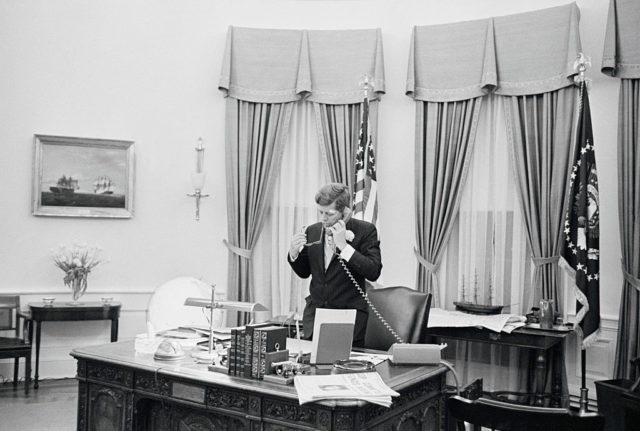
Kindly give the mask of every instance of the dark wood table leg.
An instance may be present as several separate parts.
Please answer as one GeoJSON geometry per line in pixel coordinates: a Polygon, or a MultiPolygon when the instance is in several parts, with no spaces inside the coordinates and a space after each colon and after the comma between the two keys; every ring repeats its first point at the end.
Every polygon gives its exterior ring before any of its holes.
{"type": "Polygon", "coordinates": [[[40,351],[41,331],[42,321],[34,321],[35,326],[36,326],[35,330],[36,334],[36,359],[35,366],[34,385],[34,389],[38,389],[39,385],[38,381],[39,377],[39,361],[40,351]]]}
{"type": "Polygon", "coordinates": [[[562,407],[562,377],[564,370],[563,358],[564,342],[555,345],[553,349],[553,364],[551,388],[551,407],[562,407]]]}
{"type": "Polygon", "coordinates": [[[111,320],[111,342],[117,342],[118,338],[118,320],[117,318],[111,320]]]}
{"type": "Polygon", "coordinates": [[[27,387],[30,386],[31,380],[31,376],[32,364],[31,362],[33,350],[33,330],[35,322],[33,320],[29,320],[27,325],[28,331],[28,339],[29,343],[32,347],[31,348],[31,353],[28,358],[27,366],[26,371],[26,379],[27,379],[26,383],[27,387]]]}
{"type": "Polygon", "coordinates": [[[546,362],[545,351],[544,349],[536,349],[535,354],[535,383],[536,387],[535,392],[535,406],[543,406],[543,398],[545,387],[546,362]]]}
{"type": "Polygon", "coordinates": [[[26,356],[25,361],[25,394],[27,395],[29,394],[29,390],[31,373],[31,355],[30,353],[26,356]]]}

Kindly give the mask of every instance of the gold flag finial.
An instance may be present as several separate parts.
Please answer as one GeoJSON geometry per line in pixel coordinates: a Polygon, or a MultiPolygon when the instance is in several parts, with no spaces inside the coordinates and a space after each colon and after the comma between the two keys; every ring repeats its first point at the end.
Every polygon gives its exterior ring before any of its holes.
{"type": "Polygon", "coordinates": [[[585,73],[587,68],[591,67],[591,59],[589,56],[585,56],[581,51],[576,58],[574,62],[574,69],[578,74],[574,77],[575,83],[589,82],[590,80],[585,77],[585,73]]]}
{"type": "Polygon", "coordinates": [[[364,95],[365,99],[369,99],[369,92],[372,92],[375,86],[374,87],[373,79],[370,75],[366,74],[361,77],[361,80],[359,81],[359,85],[362,89],[363,87],[364,95]]]}

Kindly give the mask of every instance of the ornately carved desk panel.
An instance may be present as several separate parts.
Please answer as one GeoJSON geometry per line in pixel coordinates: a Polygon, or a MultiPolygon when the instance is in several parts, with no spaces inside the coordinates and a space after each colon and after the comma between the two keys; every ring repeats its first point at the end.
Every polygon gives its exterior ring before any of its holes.
{"type": "Polygon", "coordinates": [[[282,431],[289,430],[350,430],[405,431],[410,430],[433,431],[443,428],[445,411],[444,398],[445,368],[440,366],[400,367],[385,363],[378,365],[377,370],[389,386],[401,393],[390,409],[361,401],[329,401],[299,405],[294,387],[212,373],[188,359],[178,364],[167,364],[153,360],[149,355],[135,355],[131,341],[73,350],[72,354],[78,361],[79,396],[78,401],[78,430],[164,431],[169,430],[191,431],[216,430],[282,431]]]}

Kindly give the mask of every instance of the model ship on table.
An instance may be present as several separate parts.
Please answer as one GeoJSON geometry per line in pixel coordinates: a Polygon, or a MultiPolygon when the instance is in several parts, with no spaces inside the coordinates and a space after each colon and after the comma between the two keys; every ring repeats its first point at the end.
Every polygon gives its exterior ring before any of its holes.
{"type": "Polygon", "coordinates": [[[487,315],[496,314],[500,314],[503,308],[503,305],[492,305],[494,294],[491,281],[491,276],[489,275],[489,304],[478,304],[478,288],[477,271],[474,275],[474,282],[472,288],[472,294],[470,300],[467,300],[466,295],[464,274],[462,280],[462,301],[455,301],[452,303],[456,306],[456,310],[476,314],[483,314],[487,315]]]}

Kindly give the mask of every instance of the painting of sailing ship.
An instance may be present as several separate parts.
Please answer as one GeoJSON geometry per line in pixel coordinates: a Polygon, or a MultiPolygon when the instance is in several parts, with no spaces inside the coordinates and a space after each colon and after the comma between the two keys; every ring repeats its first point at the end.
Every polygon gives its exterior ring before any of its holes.
{"type": "Polygon", "coordinates": [[[94,183],[94,193],[99,194],[105,194],[109,195],[113,194],[113,188],[115,185],[108,176],[104,175],[99,177],[98,177],[94,183]]]}
{"type": "Polygon", "coordinates": [[[36,135],[36,177],[34,183],[34,215],[84,216],[91,217],[117,217],[126,218],[131,217],[133,184],[132,142],[97,139],[70,138],[36,135]]]}

